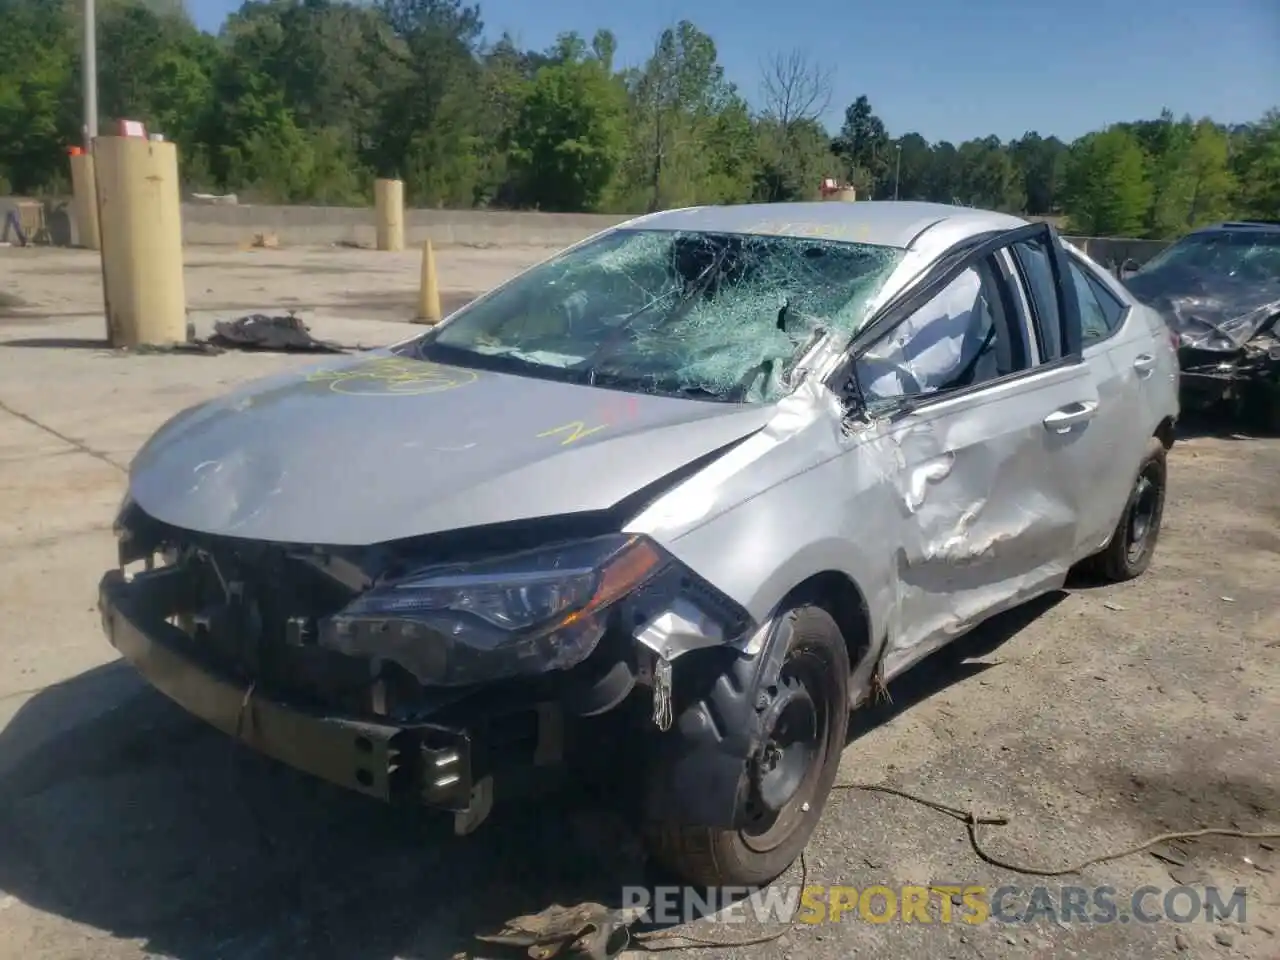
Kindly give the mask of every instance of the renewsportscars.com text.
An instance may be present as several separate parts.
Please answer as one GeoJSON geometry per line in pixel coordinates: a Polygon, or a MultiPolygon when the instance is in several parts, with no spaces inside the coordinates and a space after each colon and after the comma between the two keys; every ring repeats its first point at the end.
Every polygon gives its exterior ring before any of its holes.
{"type": "Polygon", "coordinates": [[[679,887],[624,887],[622,909],[643,913],[646,923],[683,924],[707,918],[719,923],[780,923],[827,924],[844,922],[958,924],[975,925],[986,923],[1027,924],[1044,921],[1065,924],[1216,922],[1229,919],[1244,923],[1247,917],[1247,889],[1241,886],[1228,890],[1211,886],[1140,887],[1126,893],[1109,886],[1000,886],[935,884],[857,887],[846,885],[773,886],[760,891],[736,886],[701,890],[679,887]]]}

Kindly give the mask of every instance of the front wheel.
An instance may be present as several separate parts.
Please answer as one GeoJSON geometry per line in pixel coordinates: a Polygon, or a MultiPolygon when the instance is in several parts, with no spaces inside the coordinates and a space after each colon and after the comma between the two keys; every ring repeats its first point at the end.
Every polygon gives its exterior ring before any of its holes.
{"type": "Polygon", "coordinates": [[[1151,438],[1125,507],[1107,548],[1090,558],[1086,565],[1089,570],[1108,581],[1117,583],[1136,578],[1146,571],[1152,560],[1161,528],[1167,481],[1167,452],[1159,438],[1151,438]]]}
{"type": "MultiPolygon", "coordinates": [[[[651,854],[657,862],[687,882],[709,886],[759,886],[774,880],[794,862],[807,844],[821,816],[839,766],[847,732],[850,666],[844,636],[827,611],[805,604],[788,612],[779,641],[786,643],[779,678],[762,693],[762,741],[748,765],[750,821],[744,827],[732,830],[662,824],[650,825],[647,838],[651,854]]],[[[708,697],[712,711],[720,684],[714,684],[708,697]]]]}

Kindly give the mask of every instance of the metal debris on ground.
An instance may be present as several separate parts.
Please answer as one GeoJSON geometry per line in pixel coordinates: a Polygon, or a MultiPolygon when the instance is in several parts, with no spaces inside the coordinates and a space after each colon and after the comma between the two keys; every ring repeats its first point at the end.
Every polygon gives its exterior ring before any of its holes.
{"type": "Polygon", "coordinates": [[[314,337],[305,323],[290,312],[284,316],[271,316],[264,314],[253,314],[231,321],[216,321],[214,327],[216,332],[205,342],[224,349],[242,349],[287,352],[307,352],[344,353],[356,349],[314,337]]]}
{"type": "Polygon", "coordinates": [[[187,341],[164,344],[144,344],[123,348],[118,348],[118,352],[145,355],[184,353],[215,356],[232,350],[295,353],[343,353],[358,352],[367,348],[360,345],[349,346],[316,338],[305,323],[290,312],[283,316],[253,314],[229,321],[215,321],[213,335],[203,339],[195,337],[193,325],[188,324],[187,341]]]}
{"type": "Polygon", "coordinates": [[[609,960],[619,954],[628,944],[630,937],[623,913],[598,903],[587,902],[572,906],[551,905],[539,913],[512,918],[496,933],[476,936],[479,941],[497,946],[524,948],[526,955],[534,960],[549,960],[553,958],[582,958],[586,960],[609,960]]]}

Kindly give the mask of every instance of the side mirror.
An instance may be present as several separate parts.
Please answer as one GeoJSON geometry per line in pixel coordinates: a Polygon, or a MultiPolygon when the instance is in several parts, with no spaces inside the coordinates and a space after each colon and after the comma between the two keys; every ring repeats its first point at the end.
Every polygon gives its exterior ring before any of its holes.
{"type": "Polygon", "coordinates": [[[1126,279],[1138,271],[1140,267],[1140,263],[1130,258],[1126,258],[1117,270],[1118,277],[1122,280],[1126,279]]]}

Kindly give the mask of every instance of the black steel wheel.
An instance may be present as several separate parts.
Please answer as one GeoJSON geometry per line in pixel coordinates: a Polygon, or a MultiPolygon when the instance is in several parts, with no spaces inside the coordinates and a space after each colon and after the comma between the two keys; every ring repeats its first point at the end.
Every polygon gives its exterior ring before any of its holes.
{"type": "Polygon", "coordinates": [[[738,829],[728,830],[656,824],[650,831],[650,847],[657,861],[687,882],[709,886],[757,886],[770,882],[786,870],[806,846],[820,818],[837,772],[847,730],[850,668],[845,639],[831,616],[819,607],[804,605],[788,612],[779,639],[786,644],[779,677],[763,691],[760,703],[762,740],[748,763],[748,822],[738,829]]]}
{"type": "Polygon", "coordinates": [[[1123,582],[1140,576],[1149,567],[1155,551],[1161,528],[1166,489],[1167,469],[1166,451],[1160,440],[1152,438],[1135,479],[1130,494],[1108,547],[1090,559],[1090,571],[1112,582],[1123,582]]]}

